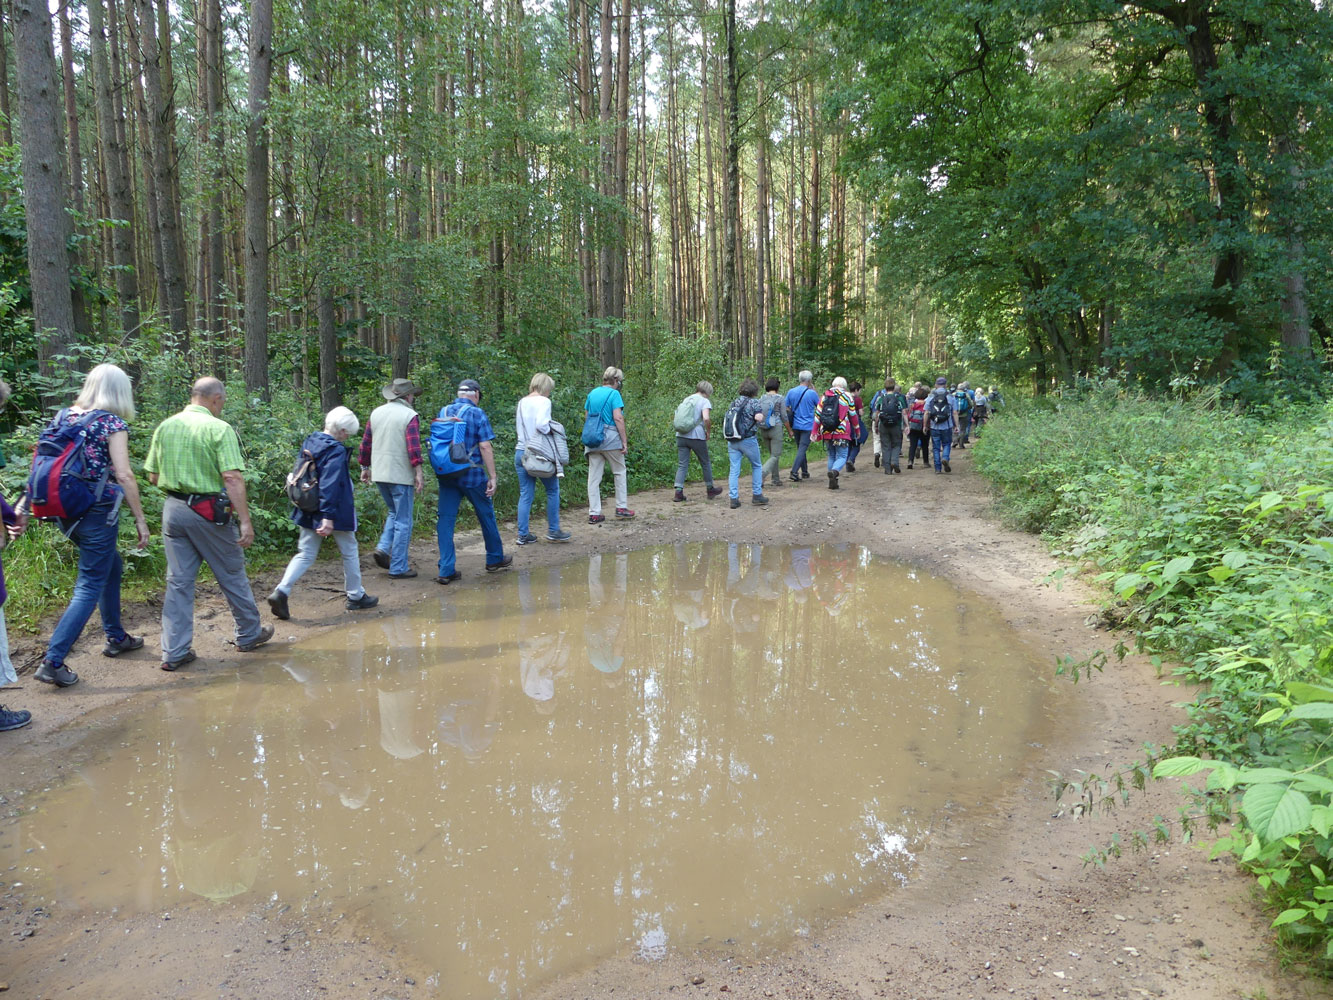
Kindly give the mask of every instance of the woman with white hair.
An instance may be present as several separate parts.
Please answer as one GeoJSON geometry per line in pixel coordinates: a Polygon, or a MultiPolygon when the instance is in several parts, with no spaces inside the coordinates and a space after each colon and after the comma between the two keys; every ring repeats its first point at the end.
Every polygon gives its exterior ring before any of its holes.
{"type": "MultiPolygon", "coordinates": [[[[79,553],[77,575],[69,605],[54,628],[42,663],[34,675],[38,681],[65,688],[78,683],[78,675],[65,665],[65,659],[96,607],[100,612],[105,639],[102,654],[111,657],[143,647],[143,638],[129,634],[122,626],[120,592],[123,564],[117,546],[121,502],[128,504],[135,520],[138,549],[147,548],[149,532],[136,479],[130,464],[128,446],[129,423],[135,416],[131,382],[125,371],[112,364],[101,364],[90,370],[73,405],[58,412],[42,435],[77,426],[82,431],[84,475],[93,487],[94,504],[80,518],[59,521],[62,532],[77,544],[79,553]]],[[[18,507],[20,532],[31,512],[32,496],[24,496],[18,507]]]]}
{"type": "Polygon", "coordinates": [[[347,611],[374,608],[379,599],[367,593],[362,585],[356,532],[357,522],[347,440],[360,430],[359,420],[350,409],[341,405],[329,411],[325,418],[323,431],[311,433],[303,442],[297,466],[308,465],[302,478],[308,479],[312,472],[317,480],[318,510],[303,510],[293,504],[291,518],[299,528],[297,553],[290,561],[280,582],[266,599],[274,616],[281,620],[289,619],[288,598],[294,585],[314,563],[324,538],[332,536],[339,548],[342,560],[347,611]]]}

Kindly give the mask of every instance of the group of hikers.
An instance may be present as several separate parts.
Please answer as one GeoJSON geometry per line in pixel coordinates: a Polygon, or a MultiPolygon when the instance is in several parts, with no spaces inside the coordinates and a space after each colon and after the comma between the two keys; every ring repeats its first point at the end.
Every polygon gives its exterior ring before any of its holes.
{"type": "MultiPolygon", "coordinates": [[[[356,413],[342,405],[327,412],[321,429],[305,436],[286,486],[298,535],[296,551],[266,602],[274,618],[287,621],[293,587],[313,564],[324,539],[332,537],[340,552],[347,611],[370,609],[379,603],[362,585],[350,438],[362,434],[355,456],[362,482],[375,485],[388,511],[371,560],[394,580],[418,576],[409,559],[415,496],[424,489],[427,462],[438,486],[436,583],[447,586],[460,580],[454,540],[457,514],[465,499],[476,514],[484,541],[486,573],[503,572],[514,560],[504,550],[492,501],[498,484],[492,430],[476,379],[460,380],[454,397],[423,430],[414,404],[424,390],[409,379],[396,378],[381,389],[385,402],[372,411],[362,432],[356,413]]],[[[65,661],[95,609],[100,613],[107,658],[142,649],[145,640],[122,627],[120,591],[123,562],[117,548],[121,507],[131,510],[139,550],[146,548],[151,534],[127,444],[135,409],[130,377],[114,364],[100,364],[88,373],[73,404],[59,411],[40,433],[26,490],[13,506],[0,494],[1,543],[21,536],[33,517],[53,522],[78,548],[77,575],[69,603],[53,629],[35,679],[61,689],[80,680],[65,661]]],[[[195,581],[206,562],[232,612],[236,651],[251,652],[271,640],[275,627],[263,623],[246,570],[244,552],[256,537],[246,494],[244,449],[234,428],[221,418],[227,391],[219,379],[205,376],[193,384],[188,405],[155,427],[142,471],[164,493],[161,527],[167,570],[162,608],[160,669],[173,672],[193,662],[195,581]]],[[[998,395],[938,381],[932,391],[919,384],[904,394],[890,377],[865,409],[858,384],[837,376],[823,393],[814,388],[812,372],[803,370],[796,385],[782,395],[778,378],[768,378],[762,396],[756,380],[747,378],[721,421],[730,461],[728,484],[731,508],[740,507],[739,479],[743,461],[751,463],[751,504],[768,505],[763,486],[782,486],[779,464],[785,434],[798,444],[789,483],[810,479],[806,451],[813,440],[827,446],[829,489],[837,489],[842,470],[852,471],[863,443],[872,438],[875,466],[897,474],[905,429],[909,440],[908,468],[933,456],[936,472],[949,472],[950,447],[964,447],[1002,403],[998,395]]],[[[549,542],[565,542],[572,536],[560,526],[560,484],[570,457],[565,428],[552,418],[552,376],[537,372],[516,407],[514,468],[518,484],[517,545],[538,542],[530,524],[537,483],[543,484],[549,542]]],[[[581,443],[588,463],[588,523],[603,523],[601,483],[609,466],[614,484],[614,517],[629,520],[626,467],[629,442],[621,369],[609,366],[584,403],[581,443]]],[[[701,380],[672,418],[678,452],[674,499],[682,502],[691,454],[699,461],[709,500],[723,492],[714,483],[709,452],[713,386],[701,380]]],[[[16,683],[3,617],[6,588],[0,561],[0,687],[16,683]]],[[[30,723],[31,712],[0,707],[0,732],[30,723]]],[[[0,408],[8,401],[10,388],[0,381],[0,408]]]]}

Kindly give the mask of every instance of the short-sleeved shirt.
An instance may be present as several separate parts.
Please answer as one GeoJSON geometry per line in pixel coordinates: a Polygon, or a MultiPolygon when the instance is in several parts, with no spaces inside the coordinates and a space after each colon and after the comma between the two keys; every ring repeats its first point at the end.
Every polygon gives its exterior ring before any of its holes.
{"type": "Polygon", "coordinates": [[[740,440],[754,437],[763,418],[763,404],[756,398],[742,396],[737,398],[731,405],[738,409],[737,426],[743,432],[740,440]]]}
{"type": "Polygon", "coordinates": [[[700,393],[696,393],[688,397],[693,403],[696,415],[696,424],[689,432],[676,434],[683,439],[705,440],[706,436],[702,421],[709,418],[711,413],[711,401],[700,393]]]}
{"type": "Polygon", "coordinates": [[[112,434],[129,431],[128,424],[119,416],[106,411],[91,411],[79,412],[65,410],[63,420],[64,425],[72,424],[88,416],[89,412],[95,413],[87,426],[84,453],[88,477],[94,481],[100,481],[105,471],[108,475],[107,486],[103,495],[104,499],[112,498],[119,489],[110,472],[111,461],[109,451],[109,439],[112,434]]]}
{"type": "Polygon", "coordinates": [[[795,430],[809,431],[813,429],[815,408],[820,398],[820,394],[811,387],[803,384],[799,384],[787,392],[785,399],[785,406],[793,411],[792,425],[795,430]]]}
{"type": "Polygon", "coordinates": [[[472,466],[458,474],[447,477],[448,481],[462,488],[485,487],[488,477],[481,459],[479,447],[480,443],[493,440],[495,436],[486,414],[480,407],[469,400],[460,398],[443,409],[440,416],[459,417],[464,423],[464,443],[467,448],[472,466]]]}
{"type": "Polygon", "coordinates": [[[190,404],[180,412],[166,419],[155,429],[144,466],[146,472],[157,475],[157,485],[166,491],[189,494],[209,494],[222,492],[223,487],[222,472],[227,471],[245,471],[245,465],[238,436],[232,426],[214,415],[203,405],[190,404]]]}
{"type": "Polygon", "coordinates": [[[600,386],[590,391],[585,401],[585,412],[589,414],[600,414],[604,424],[613,424],[614,409],[624,409],[624,401],[618,389],[608,386],[600,386]]]}

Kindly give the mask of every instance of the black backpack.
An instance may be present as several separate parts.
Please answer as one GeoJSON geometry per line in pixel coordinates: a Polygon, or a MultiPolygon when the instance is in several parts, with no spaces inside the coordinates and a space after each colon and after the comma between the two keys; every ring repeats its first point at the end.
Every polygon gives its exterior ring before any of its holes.
{"type": "Polygon", "coordinates": [[[900,426],[902,422],[901,398],[896,392],[890,393],[886,392],[881,399],[878,415],[879,423],[882,428],[891,428],[900,426]]]}
{"type": "Polygon", "coordinates": [[[311,452],[306,449],[302,449],[291,472],[286,479],[286,493],[293,505],[302,512],[315,513],[320,510],[320,494],[317,465],[311,452]]]}
{"type": "Polygon", "coordinates": [[[754,417],[746,405],[749,401],[748,397],[741,396],[737,398],[731,405],[724,415],[722,429],[724,438],[733,441],[738,441],[743,439],[753,431],[754,423],[754,417]]]}
{"type": "Polygon", "coordinates": [[[836,432],[841,422],[840,417],[840,410],[841,400],[834,391],[824,396],[820,414],[820,426],[823,431],[829,433],[836,432]]]}
{"type": "Polygon", "coordinates": [[[952,409],[947,395],[943,393],[934,393],[926,406],[932,424],[950,422],[952,418],[952,409]]]}

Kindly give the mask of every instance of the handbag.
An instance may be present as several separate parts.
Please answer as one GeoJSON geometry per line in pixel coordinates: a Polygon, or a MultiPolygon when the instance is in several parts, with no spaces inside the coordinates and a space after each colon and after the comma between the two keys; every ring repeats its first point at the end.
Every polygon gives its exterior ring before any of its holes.
{"type": "MultiPolygon", "coordinates": [[[[600,413],[590,415],[586,418],[581,437],[582,444],[589,450],[615,450],[605,446],[606,431],[607,427],[612,425],[612,419],[605,415],[606,404],[604,404],[600,413]]],[[[606,403],[610,402],[612,394],[608,393],[606,403]]],[[[618,440],[618,430],[616,436],[618,440]]]]}
{"type": "Polygon", "coordinates": [[[525,471],[531,476],[535,478],[545,479],[553,477],[557,474],[558,466],[554,460],[548,456],[529,447],[525,449],[522,464],[525,471]]]}

